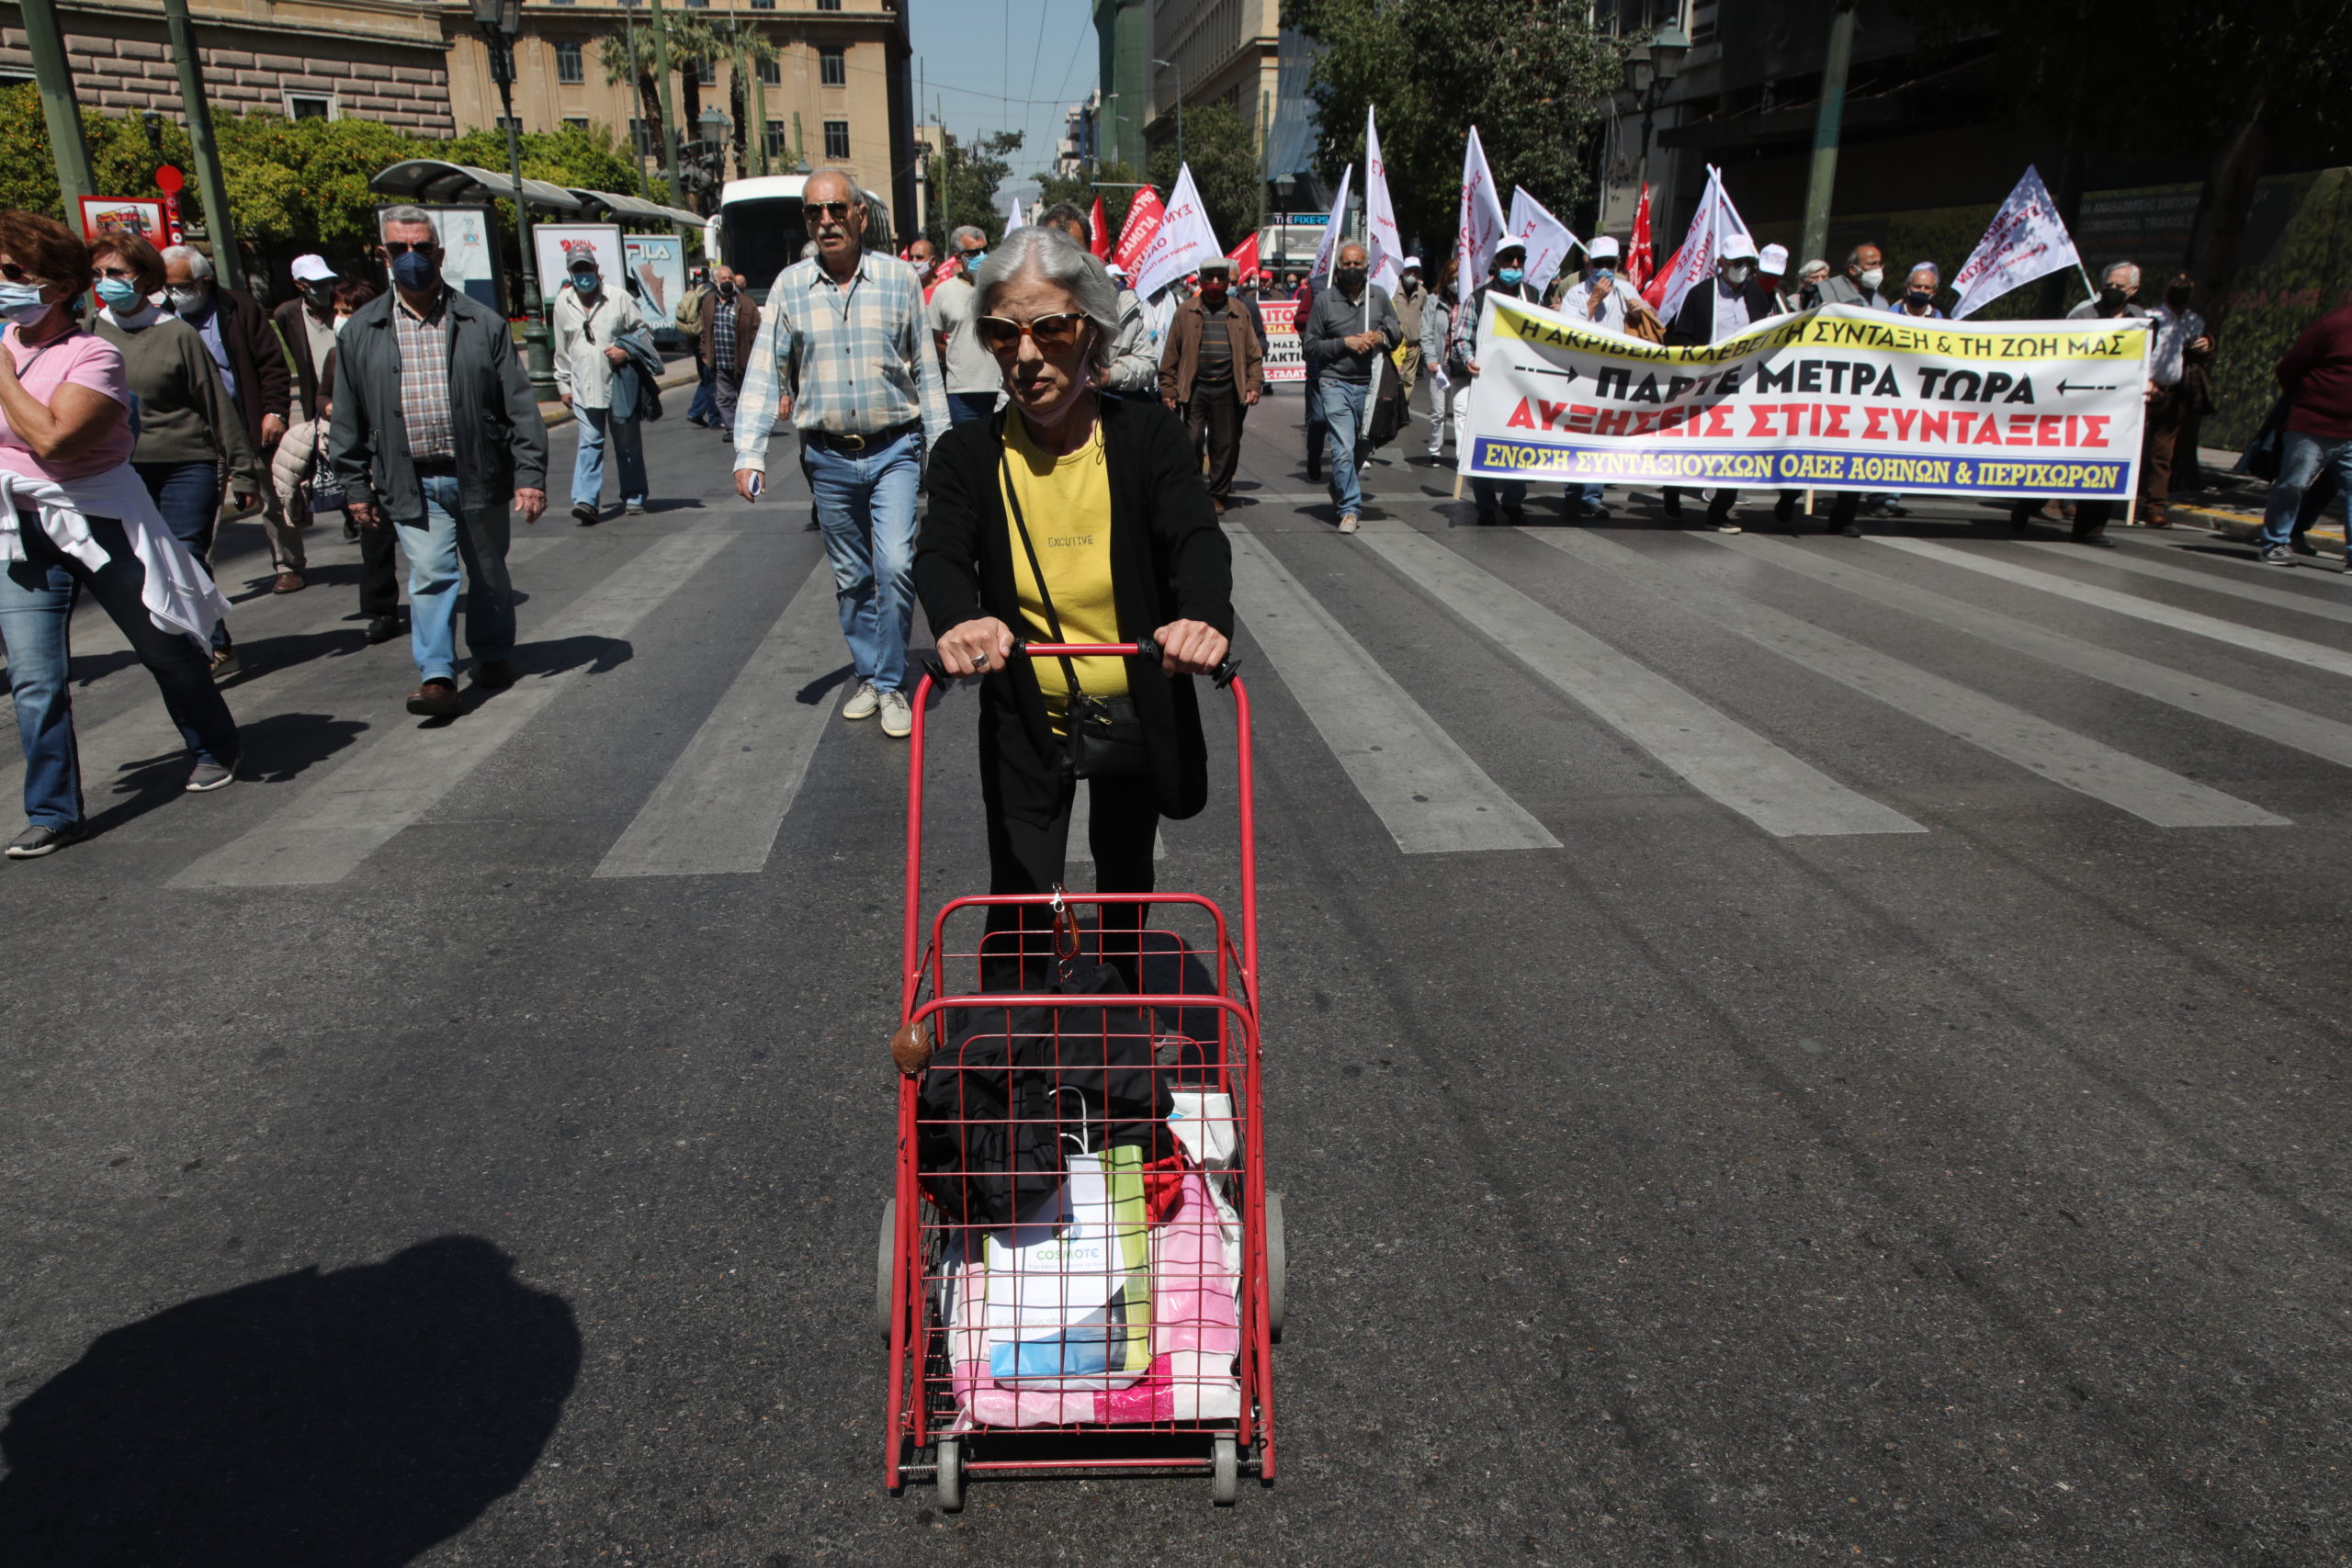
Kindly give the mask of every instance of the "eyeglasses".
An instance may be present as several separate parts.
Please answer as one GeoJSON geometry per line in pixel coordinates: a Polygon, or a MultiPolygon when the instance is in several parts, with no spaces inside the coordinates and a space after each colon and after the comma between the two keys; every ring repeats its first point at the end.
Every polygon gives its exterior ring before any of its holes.
{"type": "Polygon", "coordinates": [[[435,242],[400,242],[383,241],[380,245],[388,257],[396,257],[411,252],[421,254],[427,253],[436,248],[435,242]]]}
{"type": "Polygon", "coordinates": [[[14,284],[29,284],[43,288],[48,287],[51,280],[30,274],[17,265],[12,263],[0,263],[0,278],[14,284]]]}
{"type": "Polygon", "coordinates": [[[852,209],[852,203],[845,201],[808,202],[804,209],[806,213],[819,218],[839,221],[846,220],[852,209]]]}
{"type": "Polygon", "coordinates": [[[1089,320],[1081,311],[1048,314],[1025,323],[1003,317],[983,316],[977,318],[975,327],[984,347],[1001,358],[1015,355],[1024,336],[1034,340],[1041,353],[1055,353],[1073,346],[1089,320]]]}

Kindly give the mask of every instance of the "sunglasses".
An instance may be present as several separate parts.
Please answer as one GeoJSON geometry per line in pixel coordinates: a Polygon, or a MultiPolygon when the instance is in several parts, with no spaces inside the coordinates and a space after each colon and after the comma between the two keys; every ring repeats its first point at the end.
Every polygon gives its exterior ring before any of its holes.
{"type": "Polygon", "coordinates": [[[806,214],[821,219],[838,221],[845,220],[852,210],[852,204],[846,201],[809,202],[805,208],[806,214]]]}
{"type": "Polygon", "coordinates": [[[1024,336],[1034,340],[1042,354],[1066,350],[1076,344],[1089,319],[1080,311],[1045,315],[1026,323],[998,316],[980,316],[975,321],[976,331],[984,347],[1001,358],[1015,355],[1024,336]]]}
{"type": "Polygon", "coordinates": [[[0,264],[0,279],[19,285],[28,284],[47,288],[51,280],[30,274],[15,263],[0,264]]]}
{"type": "Polygon", "coordinates": [[[396,257],[413,252],[423,254],[437,248],[435,242],[423,242],[417,243],[383,241],[380,246],[388,257],[396,257]]]}

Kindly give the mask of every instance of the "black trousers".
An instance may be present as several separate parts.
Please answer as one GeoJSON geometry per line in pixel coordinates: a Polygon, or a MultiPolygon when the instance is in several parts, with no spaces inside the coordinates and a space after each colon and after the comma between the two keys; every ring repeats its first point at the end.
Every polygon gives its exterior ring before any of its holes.
{"type": "MultiPolygon", "coordinates": [[[[1737,499],[1738,492],[1736,489],[1716,488],[1707,513],[1710,523],[1719,525],[1727,519],[1737,499]]],[[[1679,509],[1684,491],[1682,487],[1666,486],[1662,492],[1665,501],[1672,508],[1679,509]]]]}
{"type": "Polygon", "coordinates": [[[1204,447],[1211,462],[1207,487],[1212,497],[1221,502],[1228,498],[1237,468],[1245,412],[1234,381],[1213,385],[1196,379],[1184,414],[1197,460],[1204,447]]]}
{"type": "MultiPolygon", "coordinates": [[[[984,761],[984,795],[990,863],[990,892],[999,895],[1046,893],[1065,880],[1068,840],[1077,788],[1091,789],[1089,847],[1095,863],[1097,893],[1153,891],[1154,854],[1159,819],[1155,784],[1149,777],[1062,782],[1055,816],[1042,827],[1008,818],[1000,807],[1000,791],[984,761]]],[[[1050,912],[1040,906],[989,909],[981,984],[990,991],[1042,989],[1055,978],[1050,912]]],[[[1142,904],[1102,906],[1100,956],[1121,969],[1131,990],[1138,986],[1142,904]]]]}
{"type": "Polygon", "coordinates": [[[359,598],[361,615],[372,618],[396,614],[401,602],[399,558],[392,526],[388,523],[374,527],[361,526],[358,531],[362,559],[359,598]]]}

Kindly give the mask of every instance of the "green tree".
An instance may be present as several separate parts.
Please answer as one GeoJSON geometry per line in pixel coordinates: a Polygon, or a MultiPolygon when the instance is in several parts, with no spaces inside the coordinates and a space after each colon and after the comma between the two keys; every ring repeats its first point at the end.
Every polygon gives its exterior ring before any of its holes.
{"type": "MultiPolygon", "coordinates": [[[[1183,152],[1211,226],[1222,244],[1229,250],[1255,229],[1260,209],[1261,164],[1254,135],[1238,113],[1227,104],[1215,103],[1183,109],[1183,152]]],[[[1155,149],[1151,158],[1152,180],[1164,195],[1173,190],[1180,166],[1173,139],[1155,149]]]]}
{"type": "Polygon", "coordinates": [[[1094,199],[1099,196],[1103,201],[1107,226],[1114,240],[1121,230],[1136,193],[1134,187],[1142,178],[1133,166],[1122,160],[1099,165],[1091,175],[1083,173],[1070,176],[1044,171],[1036,176],[1041,186],[1040,206],[1066,200],[1091,213],[1094,199]]]}
{"type": "Polygon", "coordinates": [[[1397,6],[1376,0],[1283,0],[1283,21],[1324,46],[1307,87],[1320,137],[1317,171],[1334,185],[1343,165],[1362,158],[1366,109],[1376,106],[1385,164],[1401,232],[1425,248],[1451,240],[1455,228],[1462,157],[1467,129],[1476,125],[1499,191],[1522,184],[1555,212],[1567,212],[1591,189],[1592,144],[1600,117],[1623,77],[1623,48],[1593,26],[1589,6],[1558,0],[1451,0],[1444,6],[1397,6]]]}
{"type": "Polygon", "coordinates": [[[1004,215],[995,204],[998,187],[1012,173],[1007,155],[1022,148],[1025,133],[1019,131],[995,131],[983,135],[976,147],[967,146],[951,133],[945,133],[938,220],[942,238],[949,229],[967,223],[983,228],[992,244],[1002,236],[1004,215]]]}

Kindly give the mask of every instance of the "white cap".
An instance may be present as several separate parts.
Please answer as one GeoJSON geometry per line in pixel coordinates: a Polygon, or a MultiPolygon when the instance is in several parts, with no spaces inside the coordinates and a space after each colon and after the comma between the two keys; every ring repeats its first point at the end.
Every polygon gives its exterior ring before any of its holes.
{"type": "Polygon", "coordinates": [[[1593,239],[1587,248],[1588,259],[1594,261],[1617,259],[1622,255],[1619,242],[1612,237],[1600,236],[1593,239]]]}
{"type": "Polygon", "coordinates": [[[1735,233],[1725,237],[1719,258],[1728,260],[1753,259],[1757,258],[1757,251],[1752,238],[1745,233],[1735,233]]]}
{"type": "Polygon", "coordinates": [[[1417,270],[1420,269],[1423,264],[1418,256],[1408,255],[1400,263],[1400,272],[1417,270]]]}
{"type": "Polygon", "coordinates": [[[294,259],[291,265],[291,276],[298,282],[334,280],[339,275],[317,254],[306,254],[294,259]]]}
{"type": "Polygon", "coordinates": [[[1198,266],[1196,275],[1204,275],[1214,272],[1233,273],[1237,265],[1231,257],[1221,255],[1203,260],[1198,266]]]}
{"type": "Polygon", "coordinates": [[[1785,273],[1788,258],[1788,250],[1780,244],[1770,244],[1763,248],[1758,258],[1758,270],[1768,275],[1778,276],[1785,273]]]}
{"type": "Polygon", "coordinates": [[[1498,241],[1490,255],[1490,260],[1498,259],[1507,252],[1516,250],[1524,254],[1527,249],[1526,242],[1521,238],[1506,234],[1498,241]]]}

